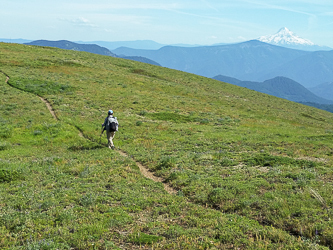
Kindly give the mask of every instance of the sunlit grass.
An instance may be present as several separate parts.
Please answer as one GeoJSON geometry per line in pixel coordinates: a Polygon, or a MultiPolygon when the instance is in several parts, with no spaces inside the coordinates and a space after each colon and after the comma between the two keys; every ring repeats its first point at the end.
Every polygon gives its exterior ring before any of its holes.
{"type": "Polygon", "coordinates": [[[164,68],[121,59],[58,49],[0,43],[0,69],[10,76],[9,84],[5,84],[5,76],[0,73],[0,221],[1,249],[131,249],[135,246],[158,249],[238,249],[309,249],[322,246],[333,247],[332,214],[332,155],[333,115],[327,112],[209,79],[164,68]],[[107,143],[104,135],[100,144],[101,125],[109,109],[113,109],[121,125],[115,137],[115,145],[131,157],[125,158],[103,146],[107,143]],[[133,160],[143,163],[179,192],[173,197],[163,190],[163,185],[144,178],[133,160]],[[51,104],[59,120],[55,120],[37,94],[47,99],[51,104]]]}

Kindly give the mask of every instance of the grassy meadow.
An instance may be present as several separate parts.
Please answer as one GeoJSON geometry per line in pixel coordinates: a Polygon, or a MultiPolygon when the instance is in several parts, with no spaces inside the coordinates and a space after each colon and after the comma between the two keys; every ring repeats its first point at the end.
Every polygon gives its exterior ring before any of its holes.
{"type": "Polygon", "coordinates": [[[123,59],[45,47],[0,43],[0,249],[243,249],[333,249],[333,243],[333,172],[333,114],[331,113],[211,79],[165,68],[123,59]],[[114,140],[116,150],[108,150],[105,132],[100,142],[101,125],[110,108],[121,124],[114,140]],[[144,177],[135,162],[143,164],[177,191],[176,195],[167,194],[162,185],[144,177]],[[54,119],[40,96],[52,105],[58,119],[54,119]],[[126,153],[128,158],[118,153],[119,149],[126,153]],[[6,84],[6,75],[10,78],[6,84]]]}

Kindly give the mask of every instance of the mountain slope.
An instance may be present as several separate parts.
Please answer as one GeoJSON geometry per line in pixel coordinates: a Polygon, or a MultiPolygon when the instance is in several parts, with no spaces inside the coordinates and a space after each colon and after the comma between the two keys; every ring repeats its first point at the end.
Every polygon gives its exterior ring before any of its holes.
{"type": "Polygon", "coordinates": [[[309,54],[304,55],[283,64],[262,74],[257,79],[261,81],[277,76],[284,76],[292,79],[300,83],[305,87],[310,88],[315,86],[321,83],[327,82],[333,80],[333,50],[331,51],[320,51],[312,52],[309,54]]]}
{"type": "Polygon", "coordinates": [[[125,59],[137,61],[151,64],[155,65],[160,66],[159,64],[150,59],[139,56],[119,56],[113,53],[109,50],[108,49],[95,44],[80,44],[68,41],[63,40],[61,41],[57,41],[37,40],[39,41],[34,41],[29,43],[25,43],[26,45],[30,45],[45,46],[54,47],[62,49],[72,50],[79,51],[83,51],[91,53],[109,56],[116,57],[120,57],[125,59]]]}
{"type": "Polygon", "coordinates": [[[333,101],[319,97],[314,94],[300,84],[288,78],[284,77],[276,77],[272,79],[267,80],[263,82],[259,82],[241,81],[237,79],[232,78],[219,75],[212,78],[214,79],[229,83],[264,93],[296,102],[308,102],[322,104],[333,104],[333,101]]]}
{"type": "Polygon", "coordinates": [[[95,249],[136,249],[145,246],[156,249],[328,249],[333,247],[333,223],[328,219],[332,195],[332,162],[333,114],[297,103],[200,76],[143,63],[113,57],[56,48],[0,43],[0,85],[0,151],[1,249],[95,249]],[[101,125],[109,109],[113,110],[121,125],[114,139],[116,150],[108,150],[105,135],[101,138],[101,125]],[[163,184],[144,178],[135,162],[140,163],[178,192],[173,196],[164,190],[163,184]],[[47,99],[56,115],[56,120],[40,98],[47,99]]]}
{"type": "Polygon", "coordinates": [[[135,41],[118,41],[112,42],[102,41],[98,41],[84,42],[80,41],[79,43],[88,44],[86,43],[92,44],[96,44],[100,46],[104,47],[110,50],[113,50],[120,47],[127,47],[135,49],[152,49],[152,50],[161,48],[161,47],[165,46],[165,45],[157,43],[157,42],[149,40],[139,40],[135,41]]]}
{"type": "Polygon", "coordinates": [[[103,47],[99,46],[95,44],[81,44],[75,43],[68,41],[64,40],[58,41],[36,40],[38,41],[34,41],[27,43],[24,44],[29,45],[33,45],[42,46],[55,47],[63,49],[78,51],[83,51],[91,53],[116,57],[114,56],[117,56],[107,49],[103,47]]]}
{"type": "Polygon", "coordinates": [[[162,66],[196,74],[208,77],[213,77],[217,75],[225,75],[242,80],[261,81],[279,76],[283,76],[294,80],[306,87],[316,86],[320,83],[333,80],[333,51],[320,51],[314,52],[297,50],[285,48],[257,41],[243,42],[245,43],[219,46],[209,46],[190,48],[166,46],[158,50],[138,50],[126,48],[117,48],[114,53],[131,56],[141,56],[149,58],[157,62],[162,66]]]}
{"type": "Polygon", "coordinates": [[[220,74],[242,79],[256,80],[257,76],[262,74],[280,65],[304,55],[308,54],[309,52],[293,50],[271,45],[257,41],[243,42],[245,43],[217,46],[209,46],[190,48],[166,46],[158,50],[137,50],[126,48],[118,48],[112,52],[120,55],[135,56],[141,56],[149,58],[157,62],[163,66],[208,77],[212,77],[220,74]]]}
{"type": "Polygon", "coordinates": [[[124,59],[132,60],[136,61],[150,64],[158,66],[162,66],[161,65],[154,61],[144,57],[138,56],[117,56],[124,59]]]}
{"type": "Polygon", "coordinates": [[[333,100],[333,82],[328,82],[321,84],[311,88],[309,88],[309,90],[318,96],[325,98],[329,100],[333,100]]]}

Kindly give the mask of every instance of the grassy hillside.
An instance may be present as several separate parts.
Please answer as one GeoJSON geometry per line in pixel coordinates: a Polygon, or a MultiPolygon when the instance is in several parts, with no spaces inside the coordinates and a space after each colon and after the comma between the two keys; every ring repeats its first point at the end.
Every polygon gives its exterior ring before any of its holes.
{"type": "Polygon", "coordinates": [[[214,80],[164,68],[122,59],[60,49],[0,43],[0,92],[0,242],[0,249],[239,249],[326,249],[333,247],[332,194],[332,162],[333,114],[320,110],[214,80]],[[121,126],[115,137],[116,151],[108,150],[104,136],[100,144],[101,125],[109,109],[113,109],[121,126]],[[177,195],[167,194],[162,184],[146,178],[141,174],[136,162],[143,164],[177,191],[177,195]],[[58,119],[53,118],[40,96],[48,100],[58,119]],[[120,150],[129,156],[119,154],[120,150]],[[10,78],[6,84],[6,74],[10,78]]]}

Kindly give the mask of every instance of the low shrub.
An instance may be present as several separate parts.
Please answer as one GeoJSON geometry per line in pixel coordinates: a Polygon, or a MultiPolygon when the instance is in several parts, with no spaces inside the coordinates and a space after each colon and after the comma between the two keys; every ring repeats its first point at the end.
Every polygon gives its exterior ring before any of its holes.
{"type": "Polygon", "coordinates": [[[208,198],[209,202],[215,205],[217,205],[226,200],[231,199],[235,196],[227,190],[223,188],[216,188],[212,190],[208,196],[208,198]]]}
{"type": "Polygon", "coordinates": [[[50,81],[36,79],[20,78],[13,78],[15,79],[11,79],[10,84],[19,89],[36,94],[40,95],[49,94],[66,93],[74,90],[74,88],[68,84],[66,84],[50,81]]]}
{"type": "Polygon", "coordinates": [[[18,171],[14,170],[12,170],[0,169],[0,182],[9,182],[21,179],[23,179],[23,177],[18,171]]]}
{"type": "Polygon", "coordinates": [[[151,117],[153,119],[165,121],[171,121],[177,123],[181,123],[194,122],[198,119],[194,116],[192,116],[180,114],[168,112],[159,112],[157,113],[147,113],[147,116],[151,117]]]}
{"type": "Polygon", "coordinates": [[[274,156],[267,154],[259,154],[255,156],[245,159],[244,161],[247,165],[252,166],[272,166],[287,165],[306,166],[310,167],[314,167],[318,164],[316,163],[311,161],[303,160],[299,160],[287,157],[278,156],[274,156]]]}
{"type": "Polygon", "coordinates": [[[163,157],[160,161],[156,168],[156,170],[160,170],[165,169],[174,168],[176,166],[176,162],[174,158],[167,156],[168,157],[163,157]]]}
{"type": "Polygon", "coordinates": [[[139,112],[140,117],[141,116],[145,116],[147,113],[147,111],[143,110],[139,112]]]}
{"type": "Polygon", "coordinates": [[[8,149],[11,145],[10,143],[6,142],[0,142],[0,151],[8,149]]]}
{"type": "Polygon", "coordinates": [[[10,127],[6,124],[4,122],[0,122],[0,138],[5,138],[3,139],[10,138],[12,135],[12,128],[10,127]]]}
{"type": "Polygon", "coordinates": [[[27,241],[27,245],[22,249],[27,250],[37,250],[41,249],[42,250],[61,249],[71,249],[71,247],[65,243],[59,243],[49,239],[41,239],[43,240],[35,241],[27,241]]]}

